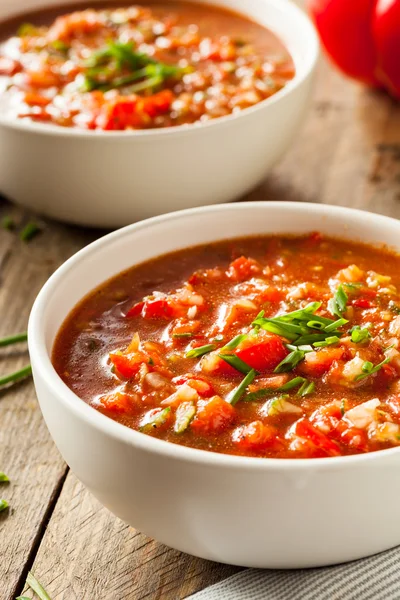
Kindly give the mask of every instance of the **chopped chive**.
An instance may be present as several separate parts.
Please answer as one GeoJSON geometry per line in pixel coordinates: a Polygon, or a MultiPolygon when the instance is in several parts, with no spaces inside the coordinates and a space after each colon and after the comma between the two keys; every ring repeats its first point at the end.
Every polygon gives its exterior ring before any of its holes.
{"type": "Polygon", "coordinates": [[[384,365],[389,363],[390,361],[390,357],[388,357],[382,361],[378,364],[374,366],[372,362],[368,361],[364,362],[362,369],[363,373],[355,377],[355,381],[359,381],[364,379],[369,376],[379,371],[384,365]]]}
{"type": "Polygon", "coordinates": [[[313,343],[314,347],[324,347],[335,344],[339,342],[340,342],[340,338],[337,336],[329,336],[331,337],[327,337],[324,341],[316,342],[313,343]]]}
{"type": "Polygon", "coordinates": [[[26,583],[36,594],[39,598],[41,600],[51,600],[51,598],[43,587],[31,572],[29,571],[27,576],[26,583]]]}
{"type": "Polygon", "coordinates": [[[177,339],[182,338],[191,338],[195,334],[187,332],[189,333],[178,333],[172,334],[172,337],[177,339]]]}
{"type": "Polygon", "coordinates": [[[24,242],[28,242],[30,241],[37,235],[41,232],[41,229],[37,223],[33,221],[31,221],[23,228],[19,235],[20,239],[24,242]]]}
{"type": "Polygon", "coordinates": [[[340,318],[342,318],[347,305],[348,297],[342,285],[339,285],[337,289],[333,298],[329,301],[328,306],[329,311],[333,314],[340,318]]]}
{"type": "Polygon", "coordinates": [[[233,406],[239,401],[244,394],[247,388],[253,381],[256,376],[256,371],[253,369],[251,369],[246,376],[238,386],[227,395],[226,401],[233,406]]]}
{"type": "Polygon", "coordinates": [[[1,472],[0,473],[0,482],[2,483],[6,483],[10,481],[8,477],[5,473],[1,472]]]}
{"type": "Polygon", "coordinates": [[[232,350],[238,347],[242,341],[243,341],[248,338],[248,334],[240,334],[235,337],[223,347],[223,350],[227,349],[228,350],[232,350]]]}
{"type": "Polygon", "coordinates": [[[330,333],[342,326],[348,323],[348,320],[343,318],[340,318],[332,323],[332,324],[325,327],[325,331],[326,333],[330,333]]]}
{"type": "Polygon", "coordinates": [[[293,344],[297,347],[304,345],[310,345],[315,343],[316,342],[324,341],[326,339],[326,335],[324,334],[308,334],[310,335],[306,335],[302,336],[293,342],[293,344]]]}
{"type": "Polygon", "coordinates": [[[195,358],[200,357],[216,349],[216,346],[213,344],[209,344],[196,348],[192,349],[186,353],[186,358],[195,358]]]}
{"type": "Polygon", "coordinates": [[[282,360],[274,370],[274,373],[280,373],[290,371],[295,368],[298,363],[303,360],[305,356],[305,352],[299,350],[295,350],[289,354],[286,358],[282,360]]]}
{"type": "Polygon", "coordinates": [[[288,391],[303,384],[303,383],[307,381],[304,377],[296,377],[291,380],[285,384],[277,388],[263,388],[247,395],[245,399],[247,401],[256,401],[263,398],[271,393],[284,392],[288,391]]]}
{"type": "Polygon", "coordinates": [[[250,366],[234,354],[218,354],[218,356],[228,364],[237,370],[243,373],[249,373],[252,369],[250,366]]]}
{"type": "Polygon", "coordinates": [[[1,223],[2,228],[7,230],[11,231],[15,229],[15,223],[13,219],[8,215],[7,215],[2,218],[1,223]]]}
{"type": "Polygon", "coordinates": [[[320,322],[315,320],[312,320],[307,322],[307,327],[314,329],[325,330],[325,328],[324,324],[320,322]]]}
{"type": "Polygon", "coordinates": [[[139,430],[142,432],[147,433],[159,427],[165,423],[169,417],[171,411],[171,407],[166,407],[152,416],[146,420],[146,415],[144,418],[144,422],[140,425],[139,430]]]}
{"type": "Polygon", "coordinates": [[[313,382],[309,382],[306,380],[300,388],[297,393],[299,396],[303,397],[312,394],[315,390],[315,383],[313,382]]]}
{"type": "Polygon", "coordinates": [[[23,342],[27,341],[27,332],[17,334],[13,335],[2,338],[0,338],[0,347],[11,345],[16,343],[23,342]]]}
{"type": "Polygon", "coordinates": [[[184,432],[188,427],[196,412],[196,408],[193,402],[192,401],[188,402],[184,402],[180,404],[176,412],[174,427],[174,431],[179,434],[184,432]]]}
{"type": "Polygon", "coordinates": [[[5,500],[4,499],[0,499],[0,512],[4,511],[5,510],[9,507],[9,503],[5,500]]]}
{"type": "Polygon", "coordinates": [[[0,386],[3,386],[9,383],[14,383],[19,381],[31,375],[32,373],[32,369],[30,365],[27,366],[17,371],[5,376],[1,377],[0,378],[0,386]]]}
{"type": "Polygon", "coordinates": [[[356,325],[349,330],[349,333],[351,333],[351,341],[358,344],[358,343],[362,343],[366,341],[371,338],[371,334],[368,329],[369,328],[361,328],[360,326],[356,325]]]}

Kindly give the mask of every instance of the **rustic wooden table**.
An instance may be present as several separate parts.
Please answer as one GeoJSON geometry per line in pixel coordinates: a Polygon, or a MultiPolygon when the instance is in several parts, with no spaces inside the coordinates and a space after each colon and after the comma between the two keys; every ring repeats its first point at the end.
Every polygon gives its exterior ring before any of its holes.
{"type": "MultiPolygon", "coordinates": [[[[23,591],[27,572],[30,568],[45,586],[52,600],[178,600],[234,573],[239,569],[201,560],[164,547],[116,519],[90,495],[67,468],[49,436],[37,404],[32,381],[28,380],[0,393],[0,469],[9,475],[12,483],[0,486],[0,496],[10,501],[10,510],[0,514],[0,600],[12,600],[23,591]]],[[[344,79],[321,60],[312,108],[301,133],[286,157],[260,187],[248,196],[251,200],[274,199],[319,202],[356,207],[400,218],[400,107],[385,95],[366,90],[344,79]]],[[[43,233],[29,244],[23,244],[14,233],[0,230],[0,335],[25,330],[31,305],[41,286],[60,263],[102,233],[46,222],[43,233]]],[[[24,346],[0,351],[2,373],[23,365],[29,360],[24,346]]],[[[20,223],[27,221],[30,215],[4,201],[0,205],[0,215],[10,214],[20,223]]]]}

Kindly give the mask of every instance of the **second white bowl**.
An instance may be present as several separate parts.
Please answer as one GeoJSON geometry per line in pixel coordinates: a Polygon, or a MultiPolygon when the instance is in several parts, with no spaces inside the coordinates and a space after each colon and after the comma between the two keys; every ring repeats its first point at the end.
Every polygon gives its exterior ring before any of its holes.
{"type": "MultiPolygon", "coordinates": [[[[272,30],[284,43],[293,57],[296,69],[296,76],[285,88],[269,99],[236,115],[224,117],[205,124],[146,131],[122,132],[88,132],[23,121],[9,121],[0,115],[0,192],[22,205],[49,217],[89,226],[116,227],[157,214],[190,207],[224,202],[238,198],[263,179],[270,168],[289,146],[304,117],[309,102],[312,79],[318,53],[318,40],[313,26],[303,12],[288,0],[212,0],[213,4],[240,12],[272,30]]],[[[39,4],[37,0],[19,0],[17,9],[14,2],[6,2],[0,9],[0,21],[39,4]]],[[[42,0],[43,8],[59,4],[58,0],[42,0]]]]}

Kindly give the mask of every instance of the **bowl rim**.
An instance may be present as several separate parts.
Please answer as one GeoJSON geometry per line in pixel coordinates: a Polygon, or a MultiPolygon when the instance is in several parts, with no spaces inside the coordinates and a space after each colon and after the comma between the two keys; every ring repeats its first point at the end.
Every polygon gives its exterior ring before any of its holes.
{"type": "MultiPolygon", "coordinates": [[[[235,114],[231,114],[202,123],[197,123],[145,130],[119,131],[96,131],[72,128],[20,119],[11,119],[0,115],[0,126],[10,129],[53,136],[63,136],[75,138],[89,139],[116,140],[114,139],[150,138],[156,136],[186,136],[195,131],[205,131],[212,128],[229,126],[230,122],[248,117],[280,101],[300,87],[311,75],[315,69],[319,54],[320,47],[317,32],[311,20],[306,13],[290,0],[261,0],[266,3],[298,20],[299,26],[306,30],[308,39],[307,64],[298,72],[297,68],[294,78],[286,85],[272,96],[235,114]]],[[[220,6],[219,0],[207,0],[211,5],[220,6]]]]}
{"type": "Polygon", "coordinates": [[[195,463],[216,468],[222,467],[237,470],[281,470],[285,472],[302,469],[328,469],[332,470],[355,467],[400,453],[400,447],[391,448],[365,454],[309,459],[290,459],[251,457],[218,453],[189,447],[158,439],[139,432],[117,422],[101,413],[81,399],[62,380],[53,367],[50,354],[46,348],[44,330],[41,325],[46,321],[46,308],[53,291],[65,275],[70,276],[76,263],[89,260],[92,254],[103,250],[117,239],[134,235],[136,231],[149,228],[156,224],[191,217],[195,218],[200,213],[240,212],[255,207],[276,208],[287,212],[298,211],[307,213],[311,210],[323,216],[335,215],[343,217],[351,215],[362,222],[373,221],[376,228],[397,224],[400,230],[400,222],[393,218],[361,210],[333,205],[278,201],[254,202],[223,204],[182,210],[146,219],[110,233],[91,243],[73,255],[58,268],[43,286],[35,301],[30,314],[28,326],[28,344],[33,370],[34,377],[45,381],[53,396],[53,401],[62,403],[66,409],[98,431],[120,442],[128,444],[150,453],[159,454],[185,462],[195,463]]]}

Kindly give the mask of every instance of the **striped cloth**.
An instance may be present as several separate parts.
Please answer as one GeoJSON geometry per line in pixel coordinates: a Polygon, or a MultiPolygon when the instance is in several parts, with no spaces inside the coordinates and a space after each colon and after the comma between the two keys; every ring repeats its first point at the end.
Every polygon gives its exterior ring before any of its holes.
{"type": "Polygon", "coordinates": [[[186,600],[400,600],[400,546],[386,552],[361,560],[332,567],[304,570],[258,570],[248,569],[202,591],[191,596],[186,600]]]}

